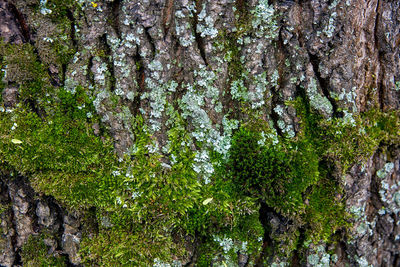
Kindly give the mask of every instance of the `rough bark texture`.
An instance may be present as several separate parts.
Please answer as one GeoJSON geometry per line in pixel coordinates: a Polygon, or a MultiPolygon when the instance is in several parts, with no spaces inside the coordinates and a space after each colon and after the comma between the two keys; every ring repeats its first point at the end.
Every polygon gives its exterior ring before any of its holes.
{"type": "MultiPolygon", "coordinates": [[[[204,143],[203,148],[191,144],[194,151],[216,146],[224,153],[226,118],[247,122],[249,115],[240,109],[242,103],[246,103],[249,110],[272,124],[278,135],[293,137],[301,130],[295,107],[286,103],[301,95],[307,98],[312,109],[326,119],[338,118],[351,120],[351,116],[376,108],[384,112],[400,109],[400,2],[377,0],[306,0],[302,1],[212,0],[181,0],[127,1],[123,0],[77,1],[61,11],[57,7],[60,1],[16,0],[0,0],[0,36],[4,43],[19,45],[24,43],[32,45],[34,54],[47,69],[50,85],[72,91],[80,85],[94,98],[94,107],[101,120],[101,125],[95,124],[92,129],[97,136],[102,131],[109,131],[114,141],[114,147],[120,157],[129,152],[135,142],[130,119],[141,114],[160,151],[168,142],[168,120],[167,103],[178,110],[194,140],[204,143]],[[67,60],[58,59],[63,53],[68,55],[67,60]]],[[[339,240],[335,245],[323,243],[311,245],[300,254],[294,254],[280,261],[295,266],[400,266],[400,144],[380,144],[366,162],[353,165],[344,176],[333,171],[332,176],[342,181],[346,208],[353,216],[345,234],[337,233],[339,240]]],[[[78,252],[82,233],[83,215],[67,209],[57,200],[31,188],[28,177],[4,172],[1,181],[0,203],[5,207],[1,212],[0,265],[9,266],[21,265],[21,249],[31,235],[37,236],[46,231],[45,243],[52,254],[58,257],[68,256],[67,264],[80,265],[81,258],[78,252]]],[[[4,67],[2,100],[4,108],[17,106],[20,84],[30,79],[29,74],[10,64],[4,67]]],[[[272,229],[271,236],[290,230],[283,217],[272,210],[261,208],[261,221],[272,229]]],[[[188,242],[189,259],[179,259],[185,264],[196,264],[196,242],[188,242]]],[[[246,255],[239,255],[238,266],[250,265],[246,255]]],[[[206,180],[211,179],[204,164],[199,172],[206,180]]],[[[280,246],[264,238],[264,246],[280,246]]],[[[164,164],[171,164],[170,160],[166,158],[164,164]]]]}

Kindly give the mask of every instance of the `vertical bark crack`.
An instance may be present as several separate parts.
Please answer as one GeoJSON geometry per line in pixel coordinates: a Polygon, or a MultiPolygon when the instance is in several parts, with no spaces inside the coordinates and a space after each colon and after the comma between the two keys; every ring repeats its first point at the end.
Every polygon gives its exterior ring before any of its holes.
{"type": "Polygon", "coordinates": [[[87,68],[88,72],[87,73],[87,77],[86,77],[90,84],[94,85],[95,81],[94,80],[94,73],[92,71],[93,61],[94,57],[91,55],[88,61],[88,66],[87,68]]]}
{"type": "Polygon", "coordinates": [[[174,0],[168,0],[166,6],[163,11],[163,16],[162,25],[164,34],[164,38],[168,34],[171,24],[174,4],[174,0]]]}
{"type": "Polygon", "coordinates": [[[29,28],[22,13],[18,10],[14,4],[10,3],[8,3],[8,5],[10,9],[10,11],[14,16],[20,27],[21,33],[24,38],[25,43],[26,42],[30,42],[30,35],[29,28]]]}
{"type": "Polygon", "coordinates": [[[317,55],[314,55],[309,52],[308,53],[313,69],[314,73],[320,85],[323,94],[328,100],[332,106],[333,112],[333,116],[336,117],[340,117],[344,116],[342,112],[338,112],[338,106],[336,102],[332,97],[330,94],[330,83],[329,78],[323,78],[321,75],[319,68],[320,61],[317,55]]]}
{"type": "Polygon", "coordinates": [[[290,266],[293,267],[300,267],[301,265],[301,258],[302,258],[300,253],[305,240],[305,229],[302,227],[300,227],[299,230],[299,238],[295,249],[293,252],[293,257],[292,255],[290,266]]]}
{"type": "Polygon", "coordinates": [[[111,48],[108,43],[106,34],[104,34],[101,38],[102,43],[104,44],[105,50],[105,54],[107,55],[106,60],[107,58],[107,67],[110,73],[110,90],[112,93],[115,89],[115,83],[116,81],[115,76],[114,65],[110,57],[112,57],[112,52],[111,48]]]}
{"type": "Polygon", "coordinates": [[[374,27],[374,40],[375,48],[378,54],[377,62],[379,71],[376,75],[376,82],[378,94],[379,102],[379,106],[382,111],[384,108],[384,91],[383,75],[382,73],[384,69],[384,64],[382,64],[383,58],[383,53],[380,49],[379,36],[379,30],[380,8],[380,4],[381,6],[380,0],[377,0],[377,2],[375,12],[376,15],[374,27]]]}
{"type": "Polygon", "coordinates": [[[285,66],[285,60],[286,56],[285,51],[284,44],[281,32],[281,28],[279,31],[276,52],[276,57],[278,61],[278,71],[279,75],[278,82],[278,86],[276,87],[271,88],[272,99],[271,100],[271,112],[270,116],[273,122],[273,125],[279,136],[283,136],[283,131],[279,128],[278,123],[278,119],[279,121],[280,117],[275,111],[275,107],[281,102],[279,98],[279,91],[278,93],[279,88],[283,88],[284,86],[285,66]]]}
{"type": "Polygon", "coordinates": [[[119,39],[121,39],[121,34],[120,25],[119,21],[120,13],[121,0],[114,0],[111,4],[111,16],[112,26],[119,39]]]}
{"type": "MultiPolygon", "coordinates": [[[[27,24],[23,14],[18,10],[14,4],[10,3],[8,3],[9,9],[16,19],[17,23],[20,27],[21,33],[23,37],[25,43],[28,43],[32,45],[34,49],[33,50],[39,62],[42,62],[40,58],[39,53],[34,43],[31,39],[29,28],[27,24]]],[[[56,87],[60,86],[58,79],[55,78],[52,74],[49,68],[48,67],[47,71],[49,75],[50,81],[51,84],[56,87]]]]}
{"type": "Polygon", "coordinates": [[[61,81],[61,86],[63,86],[64,88],[65,84],[66,76],[67,68],[67,64],[62,64],[62,71],[61,76],[62,74],[61,81]]]}
{"type": "Polygon", "coordinates": [[[394,255],[393,266],[400,266],[400,255],[398,254],[396,254],[394,255]]]}
{"type": "Polygon", "coordinates": [[[153,59],[156,53],[156,49],[153,39],[150,34],[149,31],[150,27],[145,27],[144,30],[145,35],[150,45],[152,53],[152,57],[153,59]]]}
{"type": "Polygon", "coordinates": [[[75,50],[78,50],[78,44],[76,38],[76,30],[75,32],[76,22],[74,16],[71,10],[67,10],[66,14],[68,19],[70,20],[71,24],[70,31],[70,35],[72,43],[73,46],[75,50]]]}
{"type": "MultiPolygon", "coordinates": [[[[16,240],[17,237],[16,232],[16,226],[14,216],[14,212],[11,206],[11,200],[9,192],[9,185],[7,184],[2,180],[0,180],[0,191],[2,195],[1,198],[1,204],[5,204],[3,203],[9,204],[9,205],[6,211],[2,213],[2,217],[4,218],[5,217],[8,222],[11,223],[11,227],[13,230],[14,234],[10,236],[11,238],[11,246],[10,250],[16,252],[15,250],[17,241],[16,240]]],[[[13,266],[20,263],[20,258],[17,259],[17,254],[18,253],[14,254],[14,259],[13,266]]],[[[8,231],[9,233],[12,231],[8,231]]]]}
{"type": "Polygon", "coordinates": [[[135,55],[134,60],[136,64],[136,79],[138,87],[136,97],[135,95],[131,108],[131,112],[135,117],[138,113],[139,115],[140,103],[140,98],[142,94],[145,90],[145,73],[143,64],[143,60],[139,53],[139,52],[135,55]]]}
{"type": "Polygon", "coordinates": [[[203,39],[201,36],[201,34],[197,31],[198,19],[198,13],[199,13],[202,6],[202,2],[203,1],[199,0],[197,1],[196,2],[196,12],[192,12],[193,18],[193,29],[195,37],[195,40],[201,56],[203,60],[205,65],[208,66],[208,62],[206,57],[204,40],[203,39]]]}
{"type": "Polygon", "coordinates": [[[260,255],[256,261],[255,266],[258,267],[264,266],[263,262],[266,257],[267,257],[269,253],[268,248],[272,247],[272,240],[270,236],[270,232],[269,227],[270,229],[269,222],[269,218],[268,213],[273,212],[275,211],[272,208],[268,207],[266,203],[261,202],[261,204],[259,212],[259,219],[264,229],[263,243],[262,250],[261,254],[260,255]]]}
{"type": "Polygon", "coordinates": [[[282,137],[283,136],[283,132],[282,131],[278,126],[279,115],[274,110],[277,105],[278,99],[278,94],[275,87],[274,86],[271,90],[272,95],[271,106],[271,112],[270,116],[273,123],[273,125],[278,135],[282,137]]]}

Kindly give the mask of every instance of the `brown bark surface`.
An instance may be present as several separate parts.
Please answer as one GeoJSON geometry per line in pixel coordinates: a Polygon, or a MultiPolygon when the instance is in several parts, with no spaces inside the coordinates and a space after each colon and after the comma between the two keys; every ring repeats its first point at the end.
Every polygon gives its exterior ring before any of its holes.
{"type": "MultiPolygon", "coordinates": [[[[400,2],[377,0],[300,0],[294,1],[262,0],[180,0],[128,1],[122,0],[80,1],[79,7],[62,12],[58,20],[52,17],[56,12],[57,1],[21,0],[0,0],[0,36],[4,43],[17,44],[30,43],[40,61],[47,66],[52,85],[73,90],[78,85],[86,87],[95,98],[96,111],[102,118],[102,122],[115,140],[115,150],[121,155],[129,150],[134,141],[126,117],[141,114],[160,147],[165,146],[167,142],[165,102],[176,106],[183,101],[184,107],[179,110],[193,133],[202,128],[209,128],[222,135],[221,126],[225,116],[246,122],[248,116],[239,109],[239,101],[231,95],[233,83],[241,81],[247,89],[246,103],[265,120],[271,121],[278,134],[293,136],[300,130],[299,119],[294,108],[285,104],[302,94],[307,96],[313,109],[326,118],[340,118],[377,108],[385,112],[400,109],[400,2]],[[60,62],[55,51],[50,48],[53,41],[74,52],[70,61],[60,62]],[[201,102],[190,92],[201,89],[201,102]],[[110,99],[113,94],[118,96],[117,105],[110,99]]],[[[329,244],[311,245],[303,259],[294,256],[288,260],[291,266],[400,266],[400,150],[398,145],[387,147],[380,147],[367,162],[354,165],[344,176],[344,195],[347,209],[356,215],[346,238],[341,239],[335,249],[337,261],[324,262],[323,257],[330,248],[329,244]],[[387,167],[387,172],[381,175],[376,174],[387,167]]],[[[81,236],[79,215],[69,213],[53,199],[34,192],[25,178],[20,177],[16,180],[2,179],[0,197],[1,203],[9,203],[11,208],[1,214],[0,265],[15,266],[20,265],[18,253],[29,236],[46,228],[51,236],[47,240],[52,252],[69,256],[69,263],[79,265],[81,259],[77,253],[81,236]]],[[[14,76],[9,69],[2,94],[5,106],[16,106],[20,82],[30,77],[14,76]]],[[[270,213],[269,220],[281,222],[270,213]]],[[[245,266],[245,260],[238,265],[245,266]]],[[[192,255],[196,254],[194,245],[192,255]]]]}

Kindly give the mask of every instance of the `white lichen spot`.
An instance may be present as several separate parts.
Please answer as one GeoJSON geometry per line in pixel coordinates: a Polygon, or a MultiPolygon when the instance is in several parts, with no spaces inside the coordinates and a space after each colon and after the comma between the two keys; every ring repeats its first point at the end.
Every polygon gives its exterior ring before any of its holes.
{"type": "Polygon", "coordinates": [[[259,0],[255,8],[251,12],[252,16],[253,14],[252,26],[255,30],[255,34],[258,38],[263,37],[269,39],[275,39],[278,35],[278,28],[277,23],[275,17],[275,11],[273,6],[268,4],[269,0],[259,0]]]}
{"type": "Polygon", "coordinates": [[[213,238],[215,242],[219,243],[219,244],[222,248],[225,254],[226,253],[227,253],[233,248],[234,244],[233,240],[230,238],[225,237],[221,238],[218,236],[214,236],[214,238],[213,238]]]}
{"type": "Polygon", "coordinates": [[[313,108],[325,114],[331,115],[333,110],[332,106],[328,99],[326,97],[322,96],[318,93],[317,85],[315,79],[312,78],[311,77],[307,88],[306,89],[307,96],[309,97],[310,103],[313,108]]]}
{"type": "Polygon", "coordinates": [[[394,164],[391,162],[387,163],[386,163],[383,168],[377,171],[376,174],[378,177],[382,179],[386,177],[393,169],[394,168],[394,164]]]}
{"type": "Polygon", "coordinates": [[[266,72],[263,72],[263,73],[255,75],[254,80],[255,90],[250,92],[249,93],[248,95],[251,102],[251,106],[254,110],[255,109],[262,107],[265,103],[264,98],[264,94],[266,90],[269,83],[266,78],[266,72]]]}
{"type": "Polygon", "coordinates": [[[43,15],[47,15],[52,13],[52,10],[51,10],[46,7],[47,1],[48,0],[40,0],[40,13],[43,15]]]}

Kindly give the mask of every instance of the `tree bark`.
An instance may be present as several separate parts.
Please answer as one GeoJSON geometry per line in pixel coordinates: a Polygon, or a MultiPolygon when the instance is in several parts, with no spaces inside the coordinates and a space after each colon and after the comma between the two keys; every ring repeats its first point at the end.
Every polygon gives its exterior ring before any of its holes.
{"type": "MultiPolygon", "coordinates": [[[[377,0],[298,0],[294,1],[258,0],[195,0],[176,0],[132,1],[118,0],[78,1],[0,0],[0,35],[4,44],[17,45],[29,44],[39,63],[46,67],[49,85],[74,92],[79,85],[93,98],[94,107],[102,122],[91,129],[100,136],[103,128],[113,137],[115,150],[120,157],[130,152],[135,141],[130,118],[141,115],[160,150],[168,145],[168,106],[174,107],[185,122],[185,126],[192,139],[203,143],[206,148],[220,145],[228,117],[246,125],[251,119],[250,114],[255,114],[272,125],[278,135],[294,138],[302,133],[301,118],[294,106],[288,103],[301,96],[307,100],[312,110],[326,120],[345,119],[375,109],[385,113],[400,110],[400,2],[377,0]],[[206,129],[204,137],[199,137],[200,129],[206,129]]],[[[249,263],[245,255],[239,256],[238,266],[277,264],[292,266],[400,266],[400,165],[399,143],[389,145],[380,143],[366,161],[353,164],[344,175],[334,168],[330,170],[332,178],[340,182],[343,192],[339,195],[351,216],[351,225],[337,232],[337,241],[310,244],[306,249],[300,244],[287,259],[271,256],[269,260],[249,263]]],[[[21,265],[21,248],[31,235],[37,235],[45,230],[50,234],[46,240],[50,253],[68,256],[69,264],[82,265],[78,250],[85,222],[81,213],[68,210],[55,198],[33,190],[28,177],[4,171],[1,184],[1,203],[8,206],[0,215],[2,228],[0,265],[9,266],[21,265]]],[[[3,64],[3,107],[15,107],[20,101],[20,89],[23,83],[33,78],[16,64],[3,64]]],[[[285,217],[273,210],[260,208],[261,216],[272,232],[266,234],[262,243],[273,251],[279,251],[279,243],[268,242],[268,235],[275,237],[285,230],[285,217]]],[[[179,260],[188,266],[195,266],[200,253],[194,240],[191,246],[187,246],[188,258],[179,260]]],[[[11,57],[4,52],[0,57],[5,62],[11,57]]],[[[191,149],[198,152],[202,149],[193,142],[191,149]]],[[[44,115],[39,108],[36,113],[44,115]]]]}

